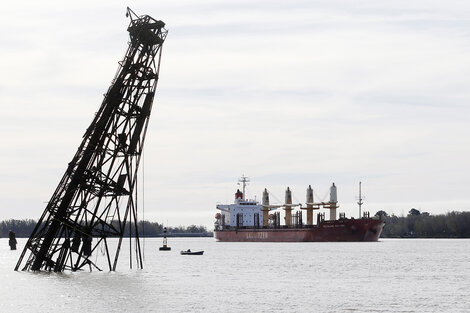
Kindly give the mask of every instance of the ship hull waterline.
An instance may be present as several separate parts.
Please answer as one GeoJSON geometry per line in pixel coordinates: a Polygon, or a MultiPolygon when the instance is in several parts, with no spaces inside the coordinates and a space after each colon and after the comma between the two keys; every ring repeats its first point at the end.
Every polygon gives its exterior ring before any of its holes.
{"type": "Polygon", "coordinates": [[[346,220],[326,221],[317,226],[305,226],[298,228],[242,228],[234,229],[214,230],[214,236],[216,241],[223,242],[355,242],[366,241],[371,242],[378,241],[384,225],[383,221],[371,219],[350,219],[346,220]]]}

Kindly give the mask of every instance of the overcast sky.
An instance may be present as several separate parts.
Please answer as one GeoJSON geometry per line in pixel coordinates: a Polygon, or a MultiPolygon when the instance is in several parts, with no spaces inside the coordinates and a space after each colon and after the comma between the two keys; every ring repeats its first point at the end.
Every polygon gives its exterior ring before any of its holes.
{"type": "Polygon", "coordinates": [[[338,186],[339,212],[357,216],[356,199],[359,181],[363,181],[364,209],[374,212],[381,210],[400,215],[414,208],[434,214],[470,210],[470,3],[466,1],[337,1],[96,1],[19,1],[3,4],[0,13],[0,150],[0,218],[39,218],[77,148],[115,73],[127,47],[128,35],[125,13],[127,4],[138,14],[147,14],[166,23],[169,34],[164,45],[159,85],[147,136],[144,159],[145,218],[174,225],[198,224],[213,227],[216,202],[232,202],[238,176],[243,174],[252,178],[246,195],[260,199],[265,186],[272,194],[271,203],[283,200],[286,186],[291,188],[295,202],[305,202],[305,189],[311,184],[319,200],[324,200],[332,181],[338,186]]]}

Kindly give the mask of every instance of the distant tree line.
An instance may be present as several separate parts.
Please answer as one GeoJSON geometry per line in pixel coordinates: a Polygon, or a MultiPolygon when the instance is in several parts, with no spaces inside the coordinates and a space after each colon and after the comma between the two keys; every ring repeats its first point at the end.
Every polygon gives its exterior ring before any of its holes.
{"type": "MultiPolygon", "coordinates": [[[[206,227],[201,225],[199,226],[195,225],[183,226],[171,226],[167,227],[167,232],[166,234],[168,237],[173,236],[190,236],[194,235],[207,236],[211,236],[213,235],[211,231],[208,231],[206,227]]],[[[139,221],[139,229],[141,233],[140,236],[151,237],[159,237],[163,236],[164,232],[164,225],[157,222],[139,221]]],[[[128,236],[128,231],[127,229],[124,236],[128,236]]]]}
{"type": "Polygon", "coordinates": [[[37,221],[31,219],[27,219],[19,220],[9,219],[11,220],[5,220],[0,223],[0,238],[7,238],[10,230],[14,231],[17,237],[29,237],[37,223],[37,221]]]}
{"type": "MultiPolygon", "coordinates": [[[[30,219],[17,220],[13,219],[0,221],[0,238],[7,238],[10,230],[11,230],[20,238],[24,237],[28,238],[34,229],[37,223],[37,221],[30,219]]],[[[190,226],[167,227],[167,237],[176,236],[212,236],[212,232],[208,231],[205,226],[190,225],[190,226]]],[[[143,221],[139,221],[139,236],[144,237],[159,237],[163,236],[164,230],[164,225],[157,222],[143,221]]],[[[131,230],[134,237],[135,231],[134,224],[132,224],[131,230]]],[[[124,236],[129,236],[129,227],[127,227],[124,236]]],[[[112,222],[116,224],[118,222],[112,222]]]]}
{"type": "MultiPolygon", "coordinates": [[[[384,238],[470,238],[470,212],[451,212],[446,214],[436,215],[432,215],[426,212],[421,212],[413,208],[409,211],[407,216],[388,215],[383,209],[375,214],[384,220],[385,224],[381,237],[384,238]]],[[[7,238],[9,230],[15,231],[17,237],[29,237],[37,223],[37,221],[30,219],[17,220],[12,219],[0,221],[0,237],[7,238]]],[[[212,232],[203,226],[190,225],[190,226],[167,227],[167,236],[213,236],[212,232]]],[[[157,222],[143,221],[139,221],[139,236],[144,237],[163,237],[164,225],[157,222]]],[[[129,228],[127,227],[125,232],[125,236],[129,236],[129,228]]],[[[136,232],[133,224],[131,230],[133,234],[136,232]]]]}
{"type": "Polygon", "coordinates": [[[446,214],[436,215],[432,215],[426,212],[421,213],[419,210],[412,208],[406,216],[399,217],[394,215],[389,216],[385,211],[379,211],[375,214],[380,217],[386,222],[381,237],[384,238],[470,238],[470,212],[450,212],[446,214]]]}

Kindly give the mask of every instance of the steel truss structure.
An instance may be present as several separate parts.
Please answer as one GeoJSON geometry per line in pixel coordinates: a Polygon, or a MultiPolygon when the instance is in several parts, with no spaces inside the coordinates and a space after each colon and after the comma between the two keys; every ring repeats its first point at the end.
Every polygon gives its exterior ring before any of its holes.
{"type": "Polygon", "coordinates": [[[145,137],[156,89],[159,74],[162,45],[167,35],[164,23],[147,15],[138,16],[128,8],[126,16],[131,17],[128,29],[130,40],[127,51],[97,113],[84,135],[81,143],[31,235],[14,269],[38,271],[43,270],[58,272],[66,270],[77,271],[88,265],[99,269],[91,257],[100,247],[103,251],[110,271],[115,271],[125,230],[128,229],[131,236],[135,236],[135,254],[137,265],[142,269],[143,265],[137,218],[137,172],[141,159],[145,137]],[[110,237],[119,238],[115,251],[111,251],[108,242],[110,237]]]}

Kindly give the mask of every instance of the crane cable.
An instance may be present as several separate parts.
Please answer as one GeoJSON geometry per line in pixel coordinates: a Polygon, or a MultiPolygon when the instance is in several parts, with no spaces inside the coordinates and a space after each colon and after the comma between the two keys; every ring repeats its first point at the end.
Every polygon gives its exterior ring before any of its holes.
{"type": "Polygon", "coordinates": [[[269,195],[273,197],[277,202],[283,204],[275,195],[268,190],[267,189],[266,187],[266,189],[267,191],[269,195]]]}
{"type": "Polygon", "coordinates": [[[142,253],[143,257],[143,261],[145,262],[145,225],[145,176],[145,151],[146,150],[142,149],[142,227],[143,245],[143,249],[142,253]]]}
{"type": "Polygon", "coordinates": [[[320,202],[325,202],[325,199],[327,199],[329,191],[328,189],[326,193],[322,198],[318,196],[318,195],[315,191],[315,189],[313,189],[313,192],[316,198],[320,200],[320,202]]]}

